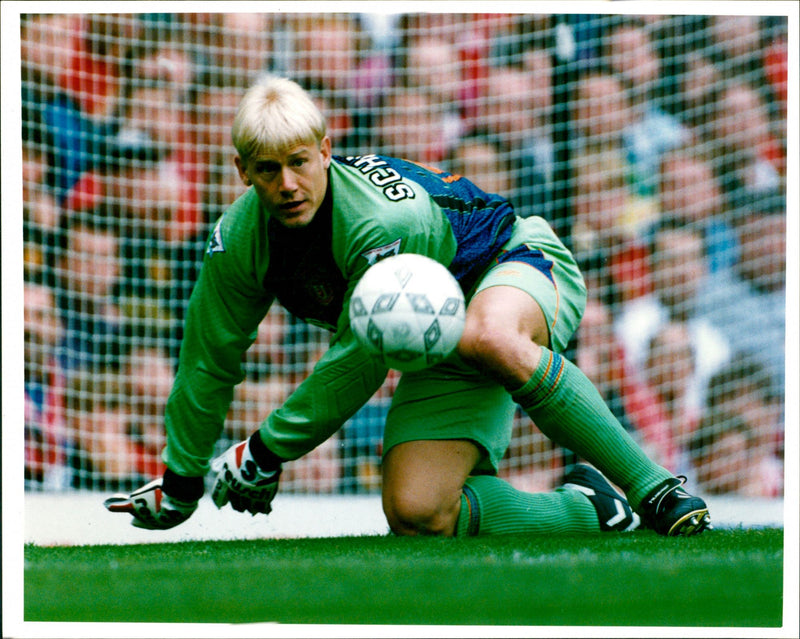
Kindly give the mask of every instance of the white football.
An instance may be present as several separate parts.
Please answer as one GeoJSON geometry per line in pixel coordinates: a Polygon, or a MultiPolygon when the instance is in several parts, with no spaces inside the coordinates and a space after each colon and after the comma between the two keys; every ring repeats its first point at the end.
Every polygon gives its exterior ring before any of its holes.
{"type": "Polygon", "coordinates": [[[358,341],[389,368],[404,371],[414,371],[424,369],[440,362],[453,352],[463,332],[465,319],[465,300],[459,284],[445,266],[428,257],[416,254],[399,254],[382,260],[369,267],[356,286],[349,305],[349,314],[351,327],[358,341]]]}

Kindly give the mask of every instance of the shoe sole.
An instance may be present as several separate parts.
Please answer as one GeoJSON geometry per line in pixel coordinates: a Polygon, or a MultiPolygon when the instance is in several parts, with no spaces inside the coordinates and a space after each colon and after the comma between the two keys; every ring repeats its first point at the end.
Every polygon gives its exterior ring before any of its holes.
{"type": "Polygon", "coordinates": [[[673,524],[667,533],[667,536],[689,536],[699,534],[707,529],[714,529],[710,522],[710,517],[707,508],[702,508],[690,512],[684,515],[673,524]]]}

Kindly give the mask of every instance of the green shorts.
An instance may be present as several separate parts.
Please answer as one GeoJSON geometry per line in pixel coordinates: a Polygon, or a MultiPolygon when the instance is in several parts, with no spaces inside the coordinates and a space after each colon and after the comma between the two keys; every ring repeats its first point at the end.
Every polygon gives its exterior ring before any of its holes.
{"type": "MultiPolygon", "coordinates": [[[[384,454],[394,446],[407,441],[426,440],[464,439],[476,442],[485,453],[474,472],[494,474],[510,443],[516,405],[506,389],[464,363],[456,354],[439,365],[421,371],[403,374],[398,384],[387,419],[384,435],[384,454]]],[[[482,276],[469,296],[492,286],[507,285],[526,291],[537,301],[547,319],[550,332],[550,347],[557,352],[563,351],[577,328],[585,307],[586,293],[584,281],[572,255],[542,217],[517,218],[512,236],[493,265],[482,276]]]]}

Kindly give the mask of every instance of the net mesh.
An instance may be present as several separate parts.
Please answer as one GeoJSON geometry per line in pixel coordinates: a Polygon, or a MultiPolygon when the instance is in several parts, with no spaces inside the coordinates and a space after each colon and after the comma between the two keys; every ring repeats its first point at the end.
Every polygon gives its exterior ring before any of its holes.
{"type": "MultiPolygon", "coordinates": [[[[575,254],[590,288],[586,314],[568,354],[595,383],[621,422],[656,460],[696,481],[700,491],[773,497],[782,494],[786,183],[787,19],[780,16],[635,16],[631,15],[171,13],[167,14],[34,14],[21,16],[25,310],[25,473],[27,490],[131,488],[162,471],[163,410],[173,379],[186,306],[212,224],[244,189],[233,163],[230,126],[243,91],[265,71],[292,77],[310,91],[325,113],[336,154],[375,151],[441,166],[511,199],[519,216],[540,215],[549,220],[575,254]]],[[[249,435],[309,371],[329,339],[324,331],[300,323],[278,306],[269,313],[244,361],[245,381],[237,388],[217,451],[249,435]]],[[[310,493],[368,493],[380,490],[381,433],[396,377],[393,373],[379,393],[330,440],[285,470],[282,491],[310,493]]],[[[500,473],[521,489],[546,490],[557,484],[572,453],[556,448],[521,411],[500,473]]]]}

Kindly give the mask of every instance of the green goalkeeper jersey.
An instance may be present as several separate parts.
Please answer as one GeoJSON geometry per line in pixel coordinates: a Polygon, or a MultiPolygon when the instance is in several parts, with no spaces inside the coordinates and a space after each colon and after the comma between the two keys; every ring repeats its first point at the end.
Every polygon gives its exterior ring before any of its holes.
{"type": "Polygon", "coordinates": [[[287,228],[269,218],[252,187],[225,211],[208,239],[202,268],[189,303],[177,374],[165,413],[167,437],[164,459],[171,470],[183,476],[204,476],[233,397],[233,388],[243,379],[242,356],[255,339],[258,326],[276,299],[297,318],[331,330],[331,345],[310,374],[278,409],[267,416],[261,427],[262,436],[273,453],[286,460],[298,458],[328,438],[379,389],[388,371],[358,345],[349,327],[348,300],[362,273],[379,259],[400,253],[424,254],[447,266],[467,293],[509,238],[515,218],[512,207],[504,198],[481,191],[466,179],[399,159],[373,155],[344,158],[334,157],[329,170],[329,186],[324,202],[308,227],[287,228]]]}

